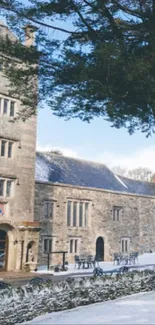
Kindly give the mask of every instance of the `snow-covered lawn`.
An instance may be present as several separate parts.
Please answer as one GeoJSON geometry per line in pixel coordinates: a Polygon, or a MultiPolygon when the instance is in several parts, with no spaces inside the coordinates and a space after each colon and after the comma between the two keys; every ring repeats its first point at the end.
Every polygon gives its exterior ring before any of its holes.
{"type": "MultiPolygon", "coordinates": [[[[93,269],[80,269],[79,271],[77,267],[76,269],[74,264],[71,264],[67,266],[68,268],[68,270],[64,272],[57,272],[49,271],[47,270],[47,266],[43,266],[45,265],[39,267],[37,273],[44,274],[42,273],[47,274],[61,275],[66,274],[83,273],[87,273],[91,275],[93,273],[93,269]]],[[[154,264],[155,264],[155,253],[146,253],[138,257],[138,263],[135,264],[138,265],[142,265],[142,269],[147,268],[151,268],[149,267],[145,267],[145,265],[154,264]]],[[[120,266],[114,265],[113,262],[100,262],[99,265],[102,269],[106,271],[109,270],[109,271],[117,268],[120,268],[120,266]]]]}
{"type": "Polygon", "coordinates": [[[62,312],[55,312],[44,316],[40,316],[29,322],[23,324],[40,325],[47,324],[45,325],[53,324],[57,325],[66,324],[131,324],[155,324],[155,292],[151,292],[149,293],[142,293],[133,295],[112,301],[95,304],[83,307],[79,307],[71,310],[67,310],[62,312]]]}

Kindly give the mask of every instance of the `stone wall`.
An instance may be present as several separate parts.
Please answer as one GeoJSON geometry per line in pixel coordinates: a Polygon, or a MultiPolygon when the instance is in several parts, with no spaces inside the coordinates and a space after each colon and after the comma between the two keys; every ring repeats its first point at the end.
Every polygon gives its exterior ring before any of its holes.
{"type": "MultiPolygon", "coordinates": [[[[13,140],[13,154],[12,158],[0,157],[0,176],[6,178],[12,177],[14,181],[14,189],[12,197],[8,198],[8,203],[5,209],[5,217],[12,220],[22,222],[20,221],[26,220],[33,221],[34,205],[34,185],[35,163],[36,132],[36,118],[32,117],[29,121],[24,122],[20,121],[13,123],[10,120],[9,116],[1,115],[0,118],[0,137],[6,139],[13,140]]],[[[17,113],[20,108],[20,103],[16,100],[17,113]]],[[[1,95],[1,87],[0,89],[0,97],[10,99],[8,96],[1,95]]]]}
{"type": "MultiPolygon", "coordinates": [[[[37,246],[38,238],[38,233],[33,225],[34,215],[34,195],[35,175],[36,143],[36,117],[34,116],[23,122],[22,120],[14,121],[14,117],[10,117],[10,103],[12,100],[15,104],[15,118],[22,108],[21,103],[16,97],[13,98],[9,96],[9,82],[4,75],[4,67],[1,66],[0,75],[0,145],[2,140],[13,143],[12,150],[12,156],[8,157],[7,152],[7,148],[5,156],[0,155],[0,177],[6,182],[7,179],[12,180],[12,189],[10,197],[4,190],[3,196],[0,196],[0,204],[3,209],[3,213],[0,213],[0,229],[6,232],[8,240],[8,249],[5,253],[6,260],[5,265],[5,270],[18,270],[26,263],[27,246],[30,241],[35,241],[35,245],[37,246]],[[9,103],[5,115],[3,110],[4,104],[4,99],[8,99],[9,103]],[[26,221],[31,223],[30,227],[24,227],[21,232],[21,227],[26,221]]],[[[4,24],[0,21],[0,35],[4,37],[7,35],[11,40],[15,40],[14,36],[4,24]]],[[[35,260],[37,257],[37,247],[36,250],[36,255],[35,260]]]]}
{"type": "MultiPolygon", "coordinates": [[[[34,195],[35,169],[36,147],[36,117],[34,116],[24,122],[21,120],[13,123],[13,117],[10,117],[9,114],[3,114],[3,99],[5,98],[11,100],[15,102],[15,116],[17,116],[22,107],[20,102],[18,99],[9,97],[8,95],[9,87],[9,81],[4,77],[3,68],[0,72],[0,99],[2,99],[0,113],[0,138],[8,140],[13,141],[13,145],[12,152],[13,154],[11,158],[5,157],[0,157],[0,176],[5,178],[10,177],[14,180],[14,184],[13,193],[12,197],[5,199],[5,219],[11,220],[12,222],[33,221],[34,215],[34,195]]],[[[4,37],[7,35],[11,40],[16,40],[15,36],[10,32],[7,26],[5,26],[0,20],[0,35],[4,37]]]]}
{"type": "MultiPolygon", "coordinates": [[[[46,183],[36,182],[35,193],[35,220],[41,222],[42,230],[40,234],[39,259],[39,264],[45,264],[47,260],[47,256],[43,251],[43,239],[46,237],[52,236],[53,240],[53,248],[55,251],[64,250],[68,251],[70,238],[77,238],[80,242],[79,253],[86,253],[94,255],[96,254],[96,241],[98,237],[104,238],[104,260],[112,260],[114,252],[119,252],[121,249],[120,244],[121,238],[126,237],[130,238],[130,251],[137,251],[142,252],[151,250],[155,250],[155,238],[154,234],[155,230],[155,198],[112,192],[101,190],[84,188],[46,183]],[[67,199],[72,200],[87,200],[89,203],[89,220],[87,228],[75,227],[67,227],[67,199]],[[45,200],[53,200],[54,204],[54,214],[52,219],[48,219],[44,217],[43,206],[45,200]],[[113,221],[112,210],[113,206],[122,206],[122,213],[120,221],[113,221]]],[[[74,262],[74,254],[68,254],[67,257],[68,262],[74,262]]],[[[57,256],[56,262],[61,262],[61,258],[57,256]]]]}
{"type": "Polygon", "coordinates": [[[4,325],[11,325],[30,320],[36,317],[47,313],[70,309],[75,307],[82,306],[114,299],[124,296],[130,295],[130,294],[155,290],[155,276],[154,271],[146,271],[144,272],[132,272],[132,273],[114,276],[105,276],[97,278],[69,278],[65,281],[60,281],[54,284],[49,280],[44,281],[35,279],[25,286],[17,288],[6,285],[6,286],[0,283],[0,303],[1,307],[0,312],[0,323],[4,325]]]}

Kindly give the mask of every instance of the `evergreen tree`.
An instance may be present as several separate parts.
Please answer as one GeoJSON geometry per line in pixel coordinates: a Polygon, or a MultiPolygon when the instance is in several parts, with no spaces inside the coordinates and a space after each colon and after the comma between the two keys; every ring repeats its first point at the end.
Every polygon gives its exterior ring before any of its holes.
{"type": "Polygon", "coordinates": [[[154,131],[155,115],[155,0],[39,0],[31,0],[27,5],[16,0],[1,0],[0,5],[1,13],[5,16],[10,27],[22,38],[21,27],[28,23],[38,28],[36,35],[36,47],[31,47],[27,49],[22,45],[16,42],[8,47],[5,39],[0,45],[0,50],[3,55],[3,60],[7,57],[15,57],[27,64],[27,69],[18,69],[16,64],[12,64],[5,72],[10,79],[13,91],[19,93],[19,97],[24,99],[25,117],[34,113],[34,99],[30,89],[28,104],[26,100],[26,87],[22,86],[36,74],[37,65],[39,62],[39,102],[48,103],[55,115],[70,118],[76,117],[88,122],[95,117],[102,117],[110,122],[115,128],[126,127],[131,134],[138,128],[148,136],[154,131]]]}

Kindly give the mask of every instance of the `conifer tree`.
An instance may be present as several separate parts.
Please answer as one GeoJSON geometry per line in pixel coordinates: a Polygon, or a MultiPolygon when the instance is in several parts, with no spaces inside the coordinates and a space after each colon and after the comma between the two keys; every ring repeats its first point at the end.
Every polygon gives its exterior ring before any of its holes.
{"type": "Polygon", "coordinates": [[[18,42],[10,44],[10,40],[1,40],[0,45],[1,59],[16,58],[27,64],[27,69],[17,69],[17,63],[10,64],[5,71],[12,85],[12,91],[19,92],[19,97],[24,100],[25,118],[34,113],[34,97],[30,89],[28,100],[25,93],[27,89],[23,85],[35,75],[37,66],[39,76],[38,97],[40,103],[48,104],[55,115],[66,118],[79,118],[84,121],[90,121],[95,117],[101,117],[107,120],[116,128],[126,127],[131,135],[137,128],[148,135],[154,132],[155,116],[155,0],[36,0],[32,0],[25,4],[15,0],[0,0],[0,13],[5,17],[10,28],[22,39],[23,33],[22,27],[27,24],[37,27],[36,38],[36,47],[26,48],[18,42]]]}

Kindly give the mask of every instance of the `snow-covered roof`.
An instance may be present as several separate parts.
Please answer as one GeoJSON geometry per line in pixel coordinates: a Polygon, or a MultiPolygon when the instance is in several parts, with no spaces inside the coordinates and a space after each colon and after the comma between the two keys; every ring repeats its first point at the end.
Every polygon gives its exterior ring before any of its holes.
{"type": "Polygon", "coordinates": [[[142,195],[155,196],[155,183],[143,182],[130,179],[120,176],[114,174],[106,165],[88,161],[73,158],[64,156],[58,154],[46,152],[38,152],[36,156],[36,181],[57,183],[58,184],[66,184],[75,186],[79,186],[91,188],[103,189],[112,191],[123,192],[142,195]]]}

